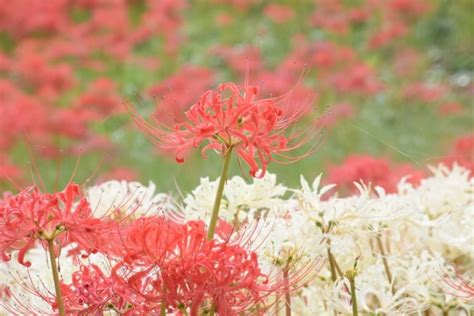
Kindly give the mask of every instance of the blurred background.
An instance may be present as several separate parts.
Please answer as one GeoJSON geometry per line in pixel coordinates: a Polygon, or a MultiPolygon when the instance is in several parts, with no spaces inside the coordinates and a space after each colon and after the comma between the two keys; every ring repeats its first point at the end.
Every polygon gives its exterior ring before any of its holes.
{"type": "MultiPolygon", "coordinates": [[[[205,91],[224,81],[242,83],[248,65],[251,83],[260,87],[262,97],[280,95],[293,88],[294,107],[307,106],[308,110],[301,124],[320,127],[322,144],[314,155],[289,166],[269,165],[269,171],[278,174],[279,180],[287,185],[297,185],[301,172],[309,179],[323,172],[327,182],[339,183],[341,194],[349,193],[352,182],[361,179],[383,186],[388,191],[395,191],[397,180],[406,175],[415,184],[428,173],[426,165],[442,162],[449,164],[457,162],[474,171],[473,44],[474,2],[469,0],[310,0],[289,1],[229,0],[192,1],[175,0],[0,0],[0,192],[31,184],[38,175],[50,191],[57,184],[61,187],[73,176],[77,182],[91,184],[111,179],[154,181],[160,191],[190,190],[198,184],[200,177],[218,177],[221,158],[211,155],[205,161],[198,150],[189,154],[184,164],[177,164],[172,154],[153,147],[134,125],[123,104],[131,100],[144,116],[171,122],[181,119],[185,110],[205,91]],[[308,94],[316,91],[317,99],[307,105],[308,94]]],[[[243,174],[234,161],[231,174],[243,174]]]]}

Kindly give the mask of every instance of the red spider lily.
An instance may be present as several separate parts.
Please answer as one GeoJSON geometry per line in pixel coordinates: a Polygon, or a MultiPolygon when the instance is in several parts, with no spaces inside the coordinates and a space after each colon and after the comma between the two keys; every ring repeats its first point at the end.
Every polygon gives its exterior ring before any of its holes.
{"type": "Polygon", "coordinates": [[[33,247],[37,241],[58,240],[62,246],[75,242],[86,251],[95,251],[98,243],[105,238],[109,224],[105,221],[94,217],[87,201],[81,194],[78,184],[69,184],[64,191],[52,194],[42,193],[35,187],[28,188],[15,195],[6,196],[0,203],[0,249],[3,261],[11,259],[7,252],[17,249],[19,250],[18,262],[26,266],[30,266],[31,262],[25,262],[24,257],[27,251],[33,247]]]}
{"type": "Polygon", "coordinates": [[[248,311],[250,307],[263,303],[263,299],[271,288],[266,286],[267,278],[260,270],[256,254],[248,251],[238,245],[234,245],[224,241],[213,240],[208,241],[206,237],[207,233],[203,222],[191,222],[182,227],[183,234],[175,251],[175,255],[168,258],[164,268],[163,278],[168,290],[167,298],[173,301],[188,302],[193,315],[197,313],[204,300],[209,299],[216,305],[216,311],[223,315],[232,315],[244,311],[248,311]]]}
{"type": "MultiPolygon", "coordinates": [[[[120,250],[115,253],[123,259],[112,271],[112,276],[119,282],[126,282],[129,288],[135,291],[137,300],[146,299],[145,307],[155,309],[165,303],[168,311],[178,312],[183,309],[189,311],[191,315],[197,315],[206,302],[215,305],[217,312],[222,315],[236,315],[241,312],[248,311],[257,306],[261,307],[262,312],[270,306],[265,306],[265,299],[272,294],[278,295],[281,291],[295,288],[294,283],[301,281],[301,273],[295,273],[296,279],[290,279],[290,285],[283,284],[280,278],[271,279],[261,271],[256,253],[243,247],[240,243],[245,243],[242,238],[234,238],[229,230],[230,225],[223,223],[217,226],[216,239],[208,240],[206,226],[202,221],[193,221],[181,224],[161,217],[139,218],[121,233],[120,241],[113,247],[120,250]]],[[[129,300],[134,307],[144,303],[129,300]]]]}
{"type": "MultiPolygon", "coordinates": [[[[122,280],[114,278],[108,273],[98,266],[94,264],[90,263],[86,265],[79,263],[78,269],[72,274],[70,283],[60,283],[63,296],[65,308],[68,315],[103,315],[104,312],[113,311],[120,313],[122,315],[143,315],[145,310],[143,308],[145,299],[138,296],[122,280]],[[135,305],[129,303],[133,301],[135,305]]],[[[48,289],[43,280],[34,278],[29,273],[26,278],[20,278],[16,280],[15,290],[6,285],[0,297],[3,298],[2,307],[13,314],[30,315],[56,315],[58,306],[55,295],[48,289]],[[37,297],[46,303],[40,307],[36,306],[33,297],[37,297]],[[28,299],[25,300],[24,293],[28,299]]],[[[116,269],[115,265],[112,269],[116,269]]]]}
{"type": "Polygon", "coordinates": [[[127,315],[138,312],[141,304],[137,304],[133,305],[131,302],[137,303],[141,300],[131,291],[125,283],[106,275],[97,265],[92,264],[88,265],[80,265],[79,270],[72,274],[71,284],[62,284],[62,290],[64,294],[64,299],[67,312],[76,315],[90,315],[94,314],[101,315],[105,311],[110,310],[127,315]]]}
{"type": "Polygon", "coordinates": [[[159,121],[155,126],[149,123],[141,117],[133,106],[129,106],[130,112],[138,126],[145,132],[147,137],[155,144],[161,148],[175,151],[177,162],[184,162],[183,153],[191,148],[195,148],[203,144],[202,152],[204,156],[208,150],[216,151],[219,155],[224,155],[230,150],[235,149],[237,154],[249,167],[251,176],[264,176],[268,164],[272,161],[277,161],[274,156],[283,157],[282,163],[295,161],[303,158],[286,155],[286,153],[299,147],[316,134],[312,133],[285,133],[304,112],[296,110],[289,111],[286,107],[293,106],[284,102],[291,96],[291,92],[279,98],[271,98],[258,100],[258,88],[246,85],[243,90],[233,83],[225,83],[220,85],[216,89],[205,92],[200,98],[185,114],[186,120],[176,124],[172,129],[159,121]]]}

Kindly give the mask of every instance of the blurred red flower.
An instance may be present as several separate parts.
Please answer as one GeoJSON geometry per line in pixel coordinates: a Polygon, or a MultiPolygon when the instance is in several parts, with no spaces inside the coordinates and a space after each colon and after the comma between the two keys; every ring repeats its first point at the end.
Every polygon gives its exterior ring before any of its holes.
{"type": "Polygon", "coordinates": [[[441,161],[449,166],[451,166],[456,163],[466,168],[471,171],[471,176],[474,176],[474,134],[466,135],[458,138],[455,142],[453,147],[447,157],[441,161]]]}
{"type": "Polygon", "coordinates": [[[159,120],[165,122],[172,122],[184,120],[184,112],[188,110],[193,103],[196,95],[209,88],[213,84],[214,76],[213,72],[206,68],[190,66],[184,66],[173,75],[153,86],[149,90],[150,95],[157,98],[157,105],[154,115],[159,120]]]}
{"type": "Polygon", "coordinates": [[[356,193],[358,189],[354,186],[354,182],[362,181],[367,184],[370,183],[374,186],[379,186],[385,189],[385,192],[392,193],[397,191],[397,185],[402,177],[407,177],[407,181],[417,186],[425,176],[423,172],[419,171],[408,165],[393,166],[387,159],[373,157],[369,155],[350,155],[338,166],[334,166],[330,167],[327,181],[338,185],[343,191],[351,193],[356,193]]]}
{"type": "Polygon", "coordinates": [[[292,8],[287,6],[276,4],[270,4],[266,6],[264,10],[264,14],[270,18],[274,23],[279,23],[279,24],[287,22],[293,19],[293,18],[295,14],[292,8]]]}

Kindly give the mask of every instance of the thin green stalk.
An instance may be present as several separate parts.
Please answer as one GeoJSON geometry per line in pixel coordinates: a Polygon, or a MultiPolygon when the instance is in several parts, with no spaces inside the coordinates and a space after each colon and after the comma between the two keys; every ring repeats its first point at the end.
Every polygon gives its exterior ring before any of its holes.
{"type": "Polygon", "coordinates": [[[330,265],[331,277],[332,281],[335,282],[337,278],[335,266],[333,259],[332,253],[331,252],[329,247],[327,250],[329,265],[330,265]]]}
{"type": "Polygon", "coordinates": [[[332,253],[331,254],[335,267],[336,267],[336,270],[340,276],[341,277],[343,277],[343,273],[336,260],[336,259],[332,253]]]}
{"type": "Polygon", "coordinates": [[[209,316],[214,316],[216,308],[215,304],[214,303],[211,307],[210,311],[209,312],[209,316]]]}
{"type": "Polygon", "coordinates": [[[53,239],[49,239],[47,240],[48,244],[48,250],[50,259],[53,278],[54,282],[56,298],[58,306],[58,308],[60,316],[64,316],[66,315],[60,285],[58,270],[56,262],[56,258],[54,252],[54,243],[53,239]]]}
{"type": "MultiPolygon", "coordinates": [[[[219,212],[223,194],[225,185],[227,179],[227,175],[230,163],[230,159],[232,155],[232,151],[233,147],[231,145],[227,150],[224,156],[224,163],[222,168],[219,182],[216,194],[212,213],[211,218],[209,225],[207,239],[209,240],[213,239],[215,233],[215,229],[217,222],[219,212]]],[[[215,304],[213,304],[209,313],[209,316],[214,316],[216,308],[215,304]]]]}
{"type": "Polygon", "coordinates": [[[328,252],[329,262],[331,269],[331,279],[332,277],[333,281],[336,281],[337,277],[337,273],[339,273],[339,274],[341,277],[341,279],[344,275],[341,270],[341,269],[337,263],[336,259],[329,248],[328,247],[328,252]]]}
{"type": "Polygon", "coordinates": [[[350,272],[352,273],[347,273],[347,277],[350,283],[351,298],[352,302],[352,306],[353,316],[358,316],[358,310],[356,293],[355,282],[355,273],[354,273],[350,272]]]}
{"type": "Polygon", "coordinates": [[[228,167],[229,169],[231,154],[232,156],[232,146],[227,149],[227,151],[224,156],[224,163],[222,169],[218,186],[215,198],[214,205],[209,225],[207,239],[210,240],[213,238],[215,231],[215,226],[216,226],[221,203],[224,190],[225,183],[227,179],[228,167]]]}
{"type": "Polygon", "coordinates": [[[388,262],[386,258],[386,253],[385,253],[382,241],[379,234],[376,238],[378,245],[378,246],[382,256],[383,263],[387,277],[387,278],[389,282],[391,286],[392,284],[392,275],[389,267],[388,262]]]}
{"type": "Polygon", "coordinates": [[[285,316],[290,316],[292,315],[291,308],[291,297],[289,291],[289,269],[288,264],[283,270],[283,276],[285,284],[286,289],[285,290],[285,316]]]}
{"type": "Polygon", "coordinates": [[[184,306],[180,306],[179,309],[183,314],[184,316],[188,316],[189,315],[187,311],[184,306]]]}
{"type": "MultiPolygon", "coordinates": [[[[166,316],[166,300],[164,297],[161,303],[160,312],[160,316],[166,316]]],[[[166,295],[166,285],[163,284],[163,294],[165,298],[166,295]]]]}

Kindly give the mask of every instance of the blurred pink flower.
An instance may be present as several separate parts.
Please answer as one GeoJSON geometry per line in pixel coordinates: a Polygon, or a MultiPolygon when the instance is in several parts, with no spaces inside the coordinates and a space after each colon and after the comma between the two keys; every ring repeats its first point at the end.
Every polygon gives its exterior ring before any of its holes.
{"type": "Polygon", "coordinates": [[[295,14],[293,9],[290,7],[284,5],[276,4],[270,4],[266,6],[264,10],[264,14],[274,22],[280,24],[285,23],[293,19],[295,14]]]}
{"type": "Polygon", "coordinates": [[[426,103],[438,102],[446,95],[448,91],[448,86],[441,84],[429,84],[421,82],[416,82],[418,83],[413,83],[406,87],[404,92],[404,96],[409,99],[415,100],[426,103]]]}
{"type": "Polygon", "coordinates": [[[459,114],[463,112],[463,107],[460,103],[454,102],[448,102],[440,105],[438,109],[438,113],[442,116],[453,115],[459,114]]]}
{"type": "Polygon", "coordinates": [[[380,186],[390,193],[396,192],[398,183],[402,177],[407,177],[407,181],[415,185],[419,184],[420,180],[424,177],[424,173],[419,171],[408,165],[393,166],[386,158],[378,158],[367,155],[349,155],[339,166],[329,166],[328,183],[335,183],[346,192],[356,193],[358,189],[354,186],[354,182],[362,181],[367,184],[370,183],[374,186],[380,186]]]}
{"type": "Polygon", "coordinates": [[[390,44],[395,40],[403,37],[408,31],[406,26],[402,23],[392,23],[373,34],[369,41],[369,47],[373,49],[378,49],[386,46],[390,44]]]}
{"type": "Polygon", "coordinates": [[[354,93],[367,95],[371,95],[377,93],[383,89],[383,85],[378,79],[376,72],[372,68],[365,64],[355,64],[347,68],[335,73],[331,76],[332,78],[331,82],[333,82],[337,90],[341,92],[354,93]]]}
{"type": "Polygon", "coordinates": [[[80,96],[76,102],[75,107],[94,111],[98,113],[101,117],[105,117],[111,114],[116,114],[124,111],[121,100],[116,93],[115,83],[110,78],[98,78],[90,83],[87,91],[80,96]]]}
{"type": "Polygon", "coordinates": [[[234,19],[233,16],[227,13],[221,13],[217,15],[215,19],[216,23],[220,26],[226,26],[231,25],[234,19]]]}
{"type": "Polygon", "coordinates": [[[404,16],[413,17],[419,16],[428,11],[431,7],[431,2],[424,0],[389,0],[389,7],[394,10],[399,14],[404,16]]]}
{"type": "Polygon", "coordinates": [[[252,46],[238,47],[231,47],[219,45],[211,50],[211,54],[216,56],[222,58],[226,64],[230,67],[237,73],[241,75],[245,75],[248,69],[252,69],[252,73],[258,73],[263,67],[263,62],[261,57],[260,48],[252,46]]]}
{"type": "Polygon", "coordinates": [[[441,161],[449,166],[451,166],[456,163],[466,168],[471,171],[471,176],[474,176],[474,133],[469,135],[462,136],[455,140],[454,145],[451,150],[443,160],[441,161]]]}
{"type": "Polygon", "coordinates": [[[195,98],[194,96],[211,87],[214,80],[214,73],[210,70],[202,67],[184,66],[172,75],[149,89],[149,94],[156,98],[157,105],[154,115],[159,120],[165,122],[172,122],[179,121],[184,119],[184,114],[194,102],[195,98]]]}
{"type": "Polygon", "coordinates": [[[341,104],[336,104],[330,107],[320,120],[316,123],[326,128],[331,128],[337,126],[341,121],[352,118],[355,114],[354,110],[352,105],[348,103],[339,103],[341,104]]]}
{"type": "Polygon", "coordinates": [[[22,171],[20,167],[16,166],[10,162],[8,158],[0,154],[0,181],[7,183],[11,179],[13,180],[21,176],[23,172],[22,171]]]}

